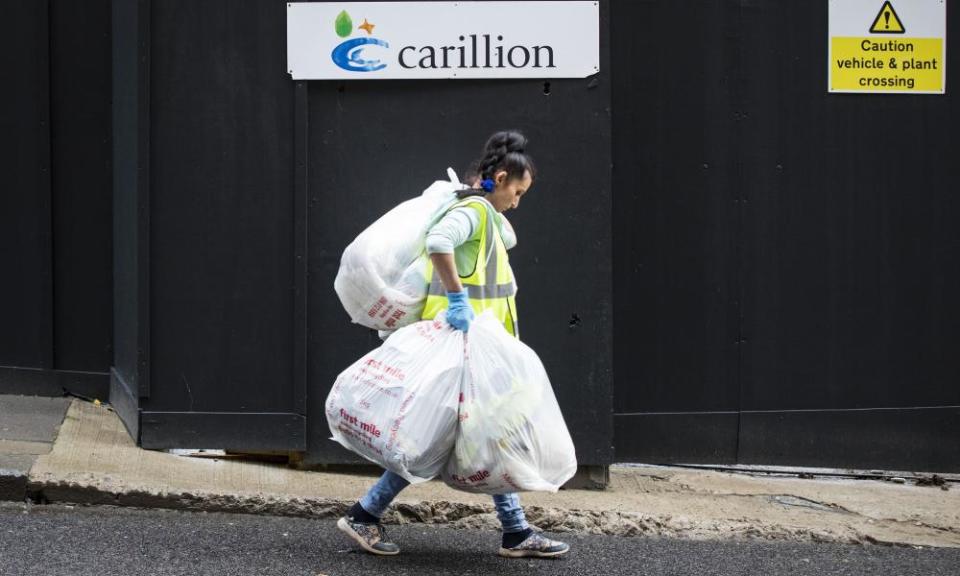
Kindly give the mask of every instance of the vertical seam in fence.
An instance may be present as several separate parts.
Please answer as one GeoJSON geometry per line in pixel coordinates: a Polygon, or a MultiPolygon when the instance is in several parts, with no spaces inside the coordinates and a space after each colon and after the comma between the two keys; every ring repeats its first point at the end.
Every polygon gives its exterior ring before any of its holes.
{"type": "Polygon", "coordinates": [[[50,0],[45,0],[38,5],[40,13],[37,18],[37,40],[39,49],[38,68],[39,77],[38,88],[41,100],[38,104],[40,140],[39,187],[41,197],[38,215],[42,221],[40,225],[40,250],[43,260],[41,264],[41,286],[43,303],[40,313],[40,366],[47,369],[55,369],[54,310],[55,306],[53,281],[54,265],[53,222],[53,196],[51,172],[51,106],[50,83],[51,67],[50,0]]]}
{"type": "Polygon", "coordinates": [[[150,184],[151,162],[150,145],[151,141],[150,120],[151,59],[150,43],[151,39],[151,0],[138,0],[138,17],[137,52],[140,63],[137,67],[136,105],[137,109],[137,174],[135,187],[137,210],[137,274],[138,310],[137,393],[138,397],[148,397],[150,393],[150,314],[151,310],[150,287],[151,269],[150,246],[150,184]]]}
{"type": "Polygon", "coordinates": [[[746,115],[743,109],[745,104],[743,81],[743,2],[736,1],[731,3],[735,10],[733,45],[735,53],[732,57],[731,99],[734,129],[732,133],[732,146],[734,165],[732,184],[734,189],[736,210],[735,225],[735,274],[736,340],[737,421],[736,443],[733,457],[736,462],[740,462],[740,446],[742,430],[743,387],[744,325],[744,215],[746,201],[743,195],[744,177],[743,123],[746,115]]]}
{"type": "MultiPolygon", "coordinates": [[[[308,228],[307,224],[309,195],[308,190],[308,90],[306,81],[295,82],[294,111],[294,200],[294,288],[293,325],[294,329],[293,388],[294,392],[293,405],[296,413],[306,415],[307,373],[307,350],[308,328],[307,320],[308,244],[308,228]]],[[[305,430],[301,437],[305,439],[305,430]]]]}

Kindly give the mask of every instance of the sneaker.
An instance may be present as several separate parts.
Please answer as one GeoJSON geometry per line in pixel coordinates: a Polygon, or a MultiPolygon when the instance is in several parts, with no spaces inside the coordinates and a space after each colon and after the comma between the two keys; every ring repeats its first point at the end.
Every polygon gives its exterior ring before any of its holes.
{"type": "Polygon", "coordinates": [[[570,548],[568,544],[562,542],[551,540],[542,536],[538,533],[534,532],[525,540],[519,544],[511,548],[505,548],[501,547],[499,551],[500,556],[511,558],[526,557],[554,557],[559,556],[568,552],[570,548]]]}
{"type": "Polygon", "coordinates": [[[338,529],[347,534],[363,547],[367,552],[378,555],[395,555],[399,553],[400,549],[398,545],[394,543],[386,541],[386,532],[383,526],[379,524],[370,524],[355,522],[346,516],[340,518],[337,523],[338,529]]]}

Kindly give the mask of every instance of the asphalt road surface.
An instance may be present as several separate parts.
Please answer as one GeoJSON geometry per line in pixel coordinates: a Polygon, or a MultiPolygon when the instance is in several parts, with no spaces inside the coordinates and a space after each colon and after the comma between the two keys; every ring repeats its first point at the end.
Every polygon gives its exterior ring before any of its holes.
{"type": "Polygon", "coordinates": [[[209,575],[417,575],[680,575],[898,575],[960,575],[960,549],[951,549],[772,542],[695,541],[655,538],[629,538],[564,534],[554,535],[572,544],[572,551],[563,558],[547,560],[503,559],[496,555],[499,533],[416,525],[388,527],[389,535],[404,548],[399,556],[386,558],[366,555],[334,528],[334,520],[91,506],[40,505],[0,502],[0,575],[60,576],[209,575]]]}

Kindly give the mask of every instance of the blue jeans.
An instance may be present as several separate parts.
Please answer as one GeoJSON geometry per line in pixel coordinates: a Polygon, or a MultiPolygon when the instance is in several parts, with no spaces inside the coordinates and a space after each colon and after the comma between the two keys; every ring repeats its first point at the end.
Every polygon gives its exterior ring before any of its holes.
{"type": "MultiPolygon", "coordinates": [[[[386,471],[381,477],[360,500],[361,507],[373,516],[380,517],[384,514],[392,500],[410,483],[402,477],[390,471],[386,471]]],[[[501,523],[503,532],[519,532],[529,528],[525,515],[519,501],[519,496],[515,493],[499,495],[494,495],[493,499],[498,517],[501,523]]]]}

